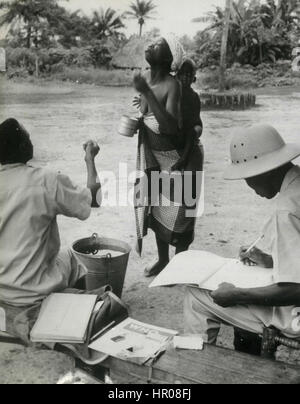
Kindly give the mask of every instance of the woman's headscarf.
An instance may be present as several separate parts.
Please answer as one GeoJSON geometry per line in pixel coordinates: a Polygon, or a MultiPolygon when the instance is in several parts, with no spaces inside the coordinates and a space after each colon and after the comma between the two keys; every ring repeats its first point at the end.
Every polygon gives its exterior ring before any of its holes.
{"type": "Polygon", "coordinates": [[[179,40],[176,36],[175,34],[165,34],[164,38],[168,44],[169,47],[173,57],[173,61],[172,64],[171,69],[173,72],[177,72],[181,67],[185,54],[184,50],[179,40]]]}

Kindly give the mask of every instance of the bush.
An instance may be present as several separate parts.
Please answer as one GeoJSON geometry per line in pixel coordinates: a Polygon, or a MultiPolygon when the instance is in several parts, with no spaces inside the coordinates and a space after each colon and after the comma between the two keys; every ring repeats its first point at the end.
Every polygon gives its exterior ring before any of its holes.
{"type": "Polygon", "coordinates": [[[214,37],[206,32],[198,32],[195,37],[194,42],[195,40],[194,59],[196,62],[198,67],[201,68],[219,64],[220,60],[221,38],[221,33],[216,34],[214,37]]]}
{"type": "MultiPolygon", "coordinates": [[[[251,65],[242,66],[238,64],[234,64],[232,68],[227,69],[225,83],[226,90],[235,89],[245,89],[269,86],[281,86],[294,85],[297,83],[295,78],[293,76],[289,61],[280,61],[272,66],[268,64],[263,64],[256,67],[250,66],[251,65]]],[[[215,67],[213,68],[207,68],[203,69],[198,72],[197,86],[202,89],[218,89],[219,85],[219,69],[215,67]]]]}
{"type": "Polygon", "coordinates": [[[7,73],[7,77],[10,79],[18,78],[22,78],[23,79],[28,78],[29,75],[27,69],[25,68],[19,68],[12,67],[8,69],[7,73]]]}
{"type": "Polygon", "coordinates": [[[85,49],[89,51],[89,52],[92,63],[94,67],[100,67],[104,66],[108,67],[112,59],[112,56],[108,47],[104,42],[99,40],[95,40],[85,49]]]}
{"type": "Polygon", "coordinates": [[[71,66],[84,67],[92,65],[92,59],[88,50],[83,48],[73,48],[69,49],[59,48],[52,48],[48,50],[41,50],[38,54],[42,71],[44,66],[48,66],[48,70],[52,70],[52,67],[57,65],[62,64],[66,66],[71,66]]]}
{"type": "Polygon", "coordinates": [[[23,48],[7,48],[7,63],[9,68],[15,68],[24,69],[28,71],[34,71],[35,67],[36,59],[37,56],[35,52],[34,53],[31,49],[23,48]]]}
{"type": "MultiPolygon", "coordinates": [[[[228,71],[227,76],[225,80],[225,89],[228,90],[235,88],[253,88],[257,87],[256,78],[248,74],[241,74],[237,75],[232,72],[228,71]]],[[[212,71],[204,73],[198,79],[197,83],[200,88],[209,89],[218,89],[219,85],[219,74],[217,69],[216,71],[212,71]]]]}
{"type": "Polygon", "coordinates": [[[90,46],[85,48],[78,48],[74,47],[70,49],[66,49],[61,47],[55,48],[34,50],[36,49],[18,48],[7,48],[7,55],[8,67],[14,69],[22,69],[27,70],[28,74],[32,74],[36,69],[36,62],[38,59],[39,72],[46,74],[50,74],[54,73],[63,72],[64,67],[68,67],[85,68],[93,66],[96,67],[104,66],[108,67],[111,59],[111,56],[108,48],[101,44],[100,41],[97,41],[90,46]]]}

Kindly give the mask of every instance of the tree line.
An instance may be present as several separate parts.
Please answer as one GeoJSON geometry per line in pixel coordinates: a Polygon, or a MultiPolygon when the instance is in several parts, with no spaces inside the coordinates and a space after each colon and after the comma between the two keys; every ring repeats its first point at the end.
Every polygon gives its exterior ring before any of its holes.
{"type": "MultiPolygon", "coordinates": [[[[296,45],[300,37],[300,0],[226,0],[226,8],[218,7],[206,15],[201,15],[190,22],[196,24],[204,21],[208,27],[199,31],[194,38],[183,37],[182,40],[188,52],[196,61],[199,67],[219,65],[222,51],[222,61],[227,67],[235,63],[256,66],[263,63],[273,63],[281,59],[291,59],[292,48],[296,45]]],[[[79,52],[73,49],[88,49],[95,66],[107,63],[111,58],[110,53],[119,50],[127,40],[124,31],[127,19],[136,19],[138,26],[138,35],[142,37],[146,19],[155,18],[157,7],[153,0],[134,0],[125,13],[120,14],[111,8],[94,11],[90,17],[83,14],[80,10],[72,12],[62,6],[60,0],[13,0],[11,1],[0,1],[0,9],[2,13],[0,20],[0,26],[10,24],[10,29],[7,39],[7,45],[12,48],[26,48],[32,50],[37,49],[41,50],[52,49],[52,55],[59,53],[55,48],[72,49],[72,55],[79,52]],[[109,40],[110,46],[108,50],[107,44],[109,40]]],[[[72,57],[68,53],[67,59],[72,61],[72,57]]]]}
{"type": "Polygon", "coordinates": [[[216,56],[219,57],[223,34],[226,26],[228,31],[227,50],[227,55],[226,59],[228,66],[234,63],[247,64],[255,66],[264,63],[273,63],[280,59],[291,59],[292,49],[300,39],[300,0],[267,0],[263,1],[257,0],[236,0],[238,1],[227,0],[225,9],[217,8],[216,11],[205,17],[209,19],[210,24],[207,28],[196,35],[194,51],[201,58],[203,65],[208,65],[215,62],[216,56]]]}
{"type": "Polygon", "coordinates": [[[83,46],[92,40],[101,40],[106,38],[113,37],[118,40],[125,39],[121,29],[125,28],[125,20],[128,18],[137,20],[139,27],[139,35],[142,36],[144,26],[147,19],[151,18],[154,14],[156,7],[152,0],[136,0],[130,4],[128,11],[122,14],[118,14],[115,10],[111,8],[94,11],[92,16],[88,17],[82,14],[80,10],[73,12],[69,11],[61,5],[59,0],[15,0],[11,1],[0,1],[0,10],[3,10],[3,14],[0,18],[0,26],[7,25],[11,26],[9,33],[10,42],[20,46],[26,46],[29,50],[32,46],[43,48],[52,46],[58,44],[68,48],[75,46],[83,46]]]}

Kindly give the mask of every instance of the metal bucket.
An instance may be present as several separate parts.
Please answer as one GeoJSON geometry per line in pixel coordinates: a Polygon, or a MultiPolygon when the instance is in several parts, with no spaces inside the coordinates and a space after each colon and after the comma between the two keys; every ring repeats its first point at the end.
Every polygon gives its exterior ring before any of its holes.
{"type": "Polygon", "coordinates": [[[86,278],[86,289],[90,291],[106,285],[110,285],[117,296],[121,298],[126,274],[131,247],[126,243],[118,240],[107,238],[100,238],[97,234],[93,234],[92,237],[78,240],[71,246],[74,253],[86,267],[88,271],[86,278]],[[101,254],[101,250],[108,250],[122,253],[114,258],[110,253],[101,256],[96,254],[101,254]]]}

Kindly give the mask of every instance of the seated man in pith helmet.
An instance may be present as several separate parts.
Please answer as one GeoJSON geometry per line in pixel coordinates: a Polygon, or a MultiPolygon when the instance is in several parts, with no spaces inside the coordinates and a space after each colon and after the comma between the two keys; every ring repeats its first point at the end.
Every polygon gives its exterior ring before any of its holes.
{"type": "MultiPolygon", "coordinates": [[[[235,328],[259,335],[263,333],[264,327],[273,327],[282,332],[285,336],[296,339],[300,338],[300,167],[295,165],[291,162],[300,155],[300,145],[292,144],[286,144],[277,131],[271,126],[263,125],[245,129],[238,130],[234,136],[231,145],[231,164],[226,171],[224,179],[233,180],[245,180],[248,186],[256,192],[262,198],[272,199],[278,196],[275,202],[275,210],[268,220],[264,229],[264,236],[269,246],[269,251],[265,252],[254,246],[248,253],[249,248],[243,246],[240,251],[240,259],[246,264],[257,265],[268,268],[273,272],[273,286],[250,289],[237,288],[230,284],[221,284],[218,290],[211,293],[207,291],[192,287],[187,288],[185,299],[185,328],[187,333],[193,333],[202,334],[208,343],[215,344],[222,322],[235,328]]],[[[236,349],[247,351],[242,341],[236,341],[236,349]]]]}
{"type": "Polygon", "coordinates": [[[84,221],[91,215],[91,207],[98,207],[100,202],[100,184],[95,165],[95,158],[99,152],[99,147],[95,141],[89,141],[84,146],[88,177],[87,188],[80,188],[74,185],[67,176],[40,168],[34,168],[27,163],[33,158],[33,146],[29,135],[23,126],[14,119],[8,119],[0,125],[0,277],[0,305],[5,304],[15,307],[27,307],[41,302],[45,297],[53,292],[60,292],[67,288],[74,287],[87,271],[70,251],[60,252],[60,239],[56,220],[58,215],[77,218],[84,221]]]}

